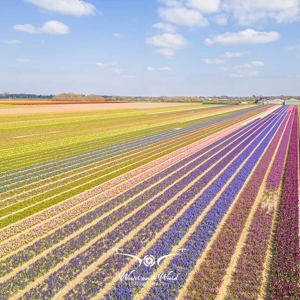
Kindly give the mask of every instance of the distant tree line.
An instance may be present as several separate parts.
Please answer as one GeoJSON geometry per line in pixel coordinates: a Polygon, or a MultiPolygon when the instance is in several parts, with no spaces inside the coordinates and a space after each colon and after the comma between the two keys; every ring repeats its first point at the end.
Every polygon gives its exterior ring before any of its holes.
{"type": "Polygon", "coordinates": [[[0,99],[51,99],[55,96],[53,95],[42,95],[32,94],[18,93],[14,94],[6,93],[2,93],[4,94],[0,94],[0,99]]]}
{"type": "MultiPolygon", "coordinates": [[[[261,96],[239,97],[219,96],[221,97],[204,97],[200,96],[188,97],[184,96],[170,97],[165,96],[159,97],[152,97],[140,96],[136,97],[124,96],[97,95],[93,94],[89,94],[63,93],[56,95],[42,95],[36,94],[14,93],[4,93],[0,95],[0,99],[15,100],[37,100],[42,99],[56,101],[67,101],[90,102],[158,102],[185,102],[192,103],[215,104],[241,104],[254,103],[258,104],[266,102],[268,100],[279,99],[286,100],[292,98],[289,96],[271,96],[265,97],[261,96]]],[[[299,100],[300,100],[300,97],[292,97],[299,100]]]]}

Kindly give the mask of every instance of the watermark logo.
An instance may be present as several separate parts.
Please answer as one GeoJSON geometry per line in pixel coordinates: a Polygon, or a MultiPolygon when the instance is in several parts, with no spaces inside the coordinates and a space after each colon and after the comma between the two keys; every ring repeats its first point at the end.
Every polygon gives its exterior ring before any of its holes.
{"type": "Polygon", "coordinates": [[[138,257],[138,256],[126,253],[122,253],[117,247],[116,252],[116,254],[133,258],[137,260],[139,264],[140,267],[142,264],[147,267],[152,267],[156,265],[159,266],[164,259],[170,257],[179,255],[183,253],[187,249],[179,249],[179,251],[177,253],[164,255],[157,258],[155,256],[151,255],[146,255],[142,258],[138,257]]]}
{"type": "Polygon", "coordinates": [[[129,282],[143,282],[151,280],[155,282],[155,284],[164,284],[164,282],[177,281],[179,274],[173,271],[163,272],[157,275],[151,275],[151,268],[158,266],[162,263],[164,259],[180,255],[187,250],[185,249],[179,249],[176,253],[168,254],[162,256],[156,257],[154,255],[148,254],[141,258],[141,257],[131,254],[122,252],[118,249],[116,249],[116,254],[124,256],[135,259],[139,263],[139,267],[144,266],[148,268],[140,269],[139,273],[135,268],[128,272],[124,272],[119,274],[119,280],[129,282]]]}

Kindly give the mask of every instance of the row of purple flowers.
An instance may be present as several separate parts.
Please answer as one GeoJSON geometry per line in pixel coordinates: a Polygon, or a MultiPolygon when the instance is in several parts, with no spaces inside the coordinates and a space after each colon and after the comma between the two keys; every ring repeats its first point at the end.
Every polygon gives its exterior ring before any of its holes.
{"type": "MultiPolygon", "coordinates": [[[[198,167],[189,174],[181,179],[174,185],[165,190],[163,194],[155,197],[153,192],[147,192],[151,201],[131,217],[124,221],[106,236],[100,239],[86,250],[75,257],[71,261],[49,276],[43,283],[32,289],[24,295],[24,299],[29,299],[41,297],[46,298],[52,297],[70,281],[80,274],[82,270],[86,268],[93,263],[120,241],[140,224],[144,220],[156,213],[156,211],[170,199],[180,193],[182,189],[194,180],[213,163],[223,158],[210,172],[200,179],[184,193],[181,194],[175,201],[171,203],[159,214],[142,229],[125,246],[126,251],[137,251],[143,247],[154,237],[156,233],[163,229],[165,223],[171,221],[179,210],[183,208],[189,201],[193,197],[199,192],[199,189],[209,182],[220,170],[248,144],[252,141],[254,136],[258,134],[254,131],[252,135],[245,135],[246,140],[242,143],[230,154],[224,157],[233,145],[231,145],[219,152],[204,163],[198,162],[194,164],[198,167]]],[[[99,274],[101,279],[97,281],[100,285],[110,278],[122,264],[120,261],[113,261],[117,258],[113,254],[102,264],[100,269],[105,270],[99,274]]],[[[85,243],[85,239],[89,237],[86,232],[83,236],[72,242],[71,249],[75,248],[79,249],[85,243]]],[[[65,251],[63,246],[59,256],[63,257],[70,256],[70,248],[65,251]]],[[[53,253],[50,258],[49,264],[57,261],[57,253],[53,253]]],[[[136,201],[141,204],[147,202],[141,194],[136,201]]],[[[87,286],[90,291],[96,283],[93,279],[93,284],[88,280],[87,286]]],[[[107,228],[110,224],[109,218],[101,223],[107,228]]],[[[128,205],[123,209],[129,212],[135,208],[128,205]]],[[[158,190],[163,190],[167,187],[163,185],[158,190]]],[[[116,213],[116,217],[123,218],[120,214],[116,213]]],[[[122,263],[126,265],[126,258],[122,263]]],[[[241,142],[239,138],[235,143],[241,142]]],[[[173,178],[168,185],[175,180],[173,178]]],[[[256,130],[261,130],[257,127],[256,130]]]]}
{"type": "MultiPolygon", "coordinates": [[[[236,269],[232,276],[231,283],[227,291],[228,298],[235,297],[239,299],[250,298],[255,299],[262,295],[265,291],[262,289],[263,279],[264,264],[267,258],[267,250],[269,245],[275,207],[277,206],[277,199],[269,199],[270,195],[267,194],[265,198],[261,200],[265,202],[260,203],[255,213],[243,248],[237,264],[236,269]],[[268,205],[268,201],[274,201],[275,203],[270,202],[268,205]]],[[[261,164],[264,168],[264,171],[266,171],[281,135],[281,131],[279,131],[272,142],[261,164]]],[[[286,156],[278,151],[275,155],[275,159],[268,177],[273,179],[277,176],[282,176],[282,170],[276,168],[279,166],[284,167],[284,163],[278,163],[277,158],[286,156]]],[[[279,149],[285,149],[284,145],[288,144],[291,131],[291,127],[293,122],[293,116],[291,116],[288,121],[279,146],[279,149]]],[[[253,179],[257,182],[260,178],[259,174],[254,174],[253,179]]]]}
{"type": "MultiPolygon", "coordinates": [[[[290,131],[286,131],[283,137],[283,141],[280,145],[278,149],[276,154],[275,161],[276,163],[273,164],[271,168],[270,173],[267,179],[266,188],[269,190],[274,190],[278,189],[280,183],[282,178],[285,161],[286,156],[287,154],[287,150],[289,142],[290,136],[290,131]]],[[[292,110],[291,109],[288,113],[292,115],[294,114],[292,110]]],[[[291,127],[291,124],[289,124],[289,127],[291,127]]]]}
{"type": "MultiPolygon", "coordinates": [[[[139,224],[144,219],[149,216],[164,203],[178,193],[183,187],[196,178],[213,162],[223,157],[231,146],[224,146],[229,143],[230,139],[224,143],[216,147],[214,151],[219,150],[220,147],[226,147],[222,151],[218,153],[203,164],[200,162],[214,154],[211,150],[204,154],[204,149],[166,170],[124,193],[116,197],[75,221],[69,224],[62,229],[57,230],[51,237],[47,237],[20,252],[6,261],[2,263],[3,274],[7,273],[35,256],[67,236],[74,232],[84,225],[100,217],[104,213],[109,211],[119,204],[124,204],[124,202],[150,185],[154,183],[183,165],[192,159],[196,159],[142,194],[136,197],[99,222],[54,250],[46,256],[39,259],[26,269],[19,272],[8,280],[0,285],[1,294],[5,297],[12,295],[20,289],[24,288],[31,281],[48,271],[98,235],[131,212],[148,201],[149,203],[135,215],[119,226],[114,231],[115,239],[112,239],[109,248],[103,247],[103,251],[107,251],[123,236],[124,231],[129,232],[139,224]],[[168,187],[176,180],[183,176],[196,167],[196,169],[182,179],[174,186],[168,187]],[[154,198],[156,194],[167,188],[167,190],[159,197],[154,198]]],[[[104,252],[97,251],[107,237],[105,237],[94,244],[87,252],[96,251],[96,255],[88,256],[94,260],[104,252]]],[[[60,273],[64,274],[64,269],[60,273]]],[[[237,139],[240,142],[241,137],[237,139]]],[[[111,232],[109,236],[114,235],[111,232]]]]}
{"type": "MultiPolygon", "coordinates": [[[[155,193],[162,190],[166,186],[170,185],[176,180],[202,163],[206,159],[211,158],[202,168],[203,171],[215,158],[213,156],[216,152],[222,150],[227,144],[227,148],[223,149],[222,153],[218,155],[219,159],[228,149],[228,144],[234,141],[239,142],[241,138],[246,136],[245,131],[250,129],[248,128],[243,128],[227,136],[187,157],[178,162],[137,185],[96,208],[93,211],[89,212],[47,236],[42,238],[33,244],[0,262],[0,275],[3,276],[11,271],[15,268],[56,244],[77,230],[103,215],[119,205],[125,204],[130,198],[146,189],[150,187],[146,194],[142,195],[144,201],[148,200],[155,195],[155,193]],[[165,179],[157,184],[156,182],[163,179],[165,179]],[[170,173],[174,172],[178,171],[171,176],[170,173]]],[[[90,198],[90,193],[85,196],[90,198]]],[[[85,200],[83,197],[81,201],[85,200]]]]}
{"type": "MultiPolygon", "coordinates": [[[[264,130],[255,138],[251,134],[248,143],[241,149],[237,149],[240,151],[230,153],[231,160],[234,160],[210,185],[201,196],[196,199],[195,201],[162,236],[145,254],[159,257],[169,253],[174,245],[176,245],[205,208],[229,179],[235,171],[243,162],[259,142],[274,123],[271,120],[264,130]]],[[[176,260],[170,264],[175,276],[180,272],[180,280],[155,287],[151,292],[151,297],[165,297],[165,299],[172,299],[172,292],[179,286],[174,286],[180,282],[182,284],[185,279],[183,274],[186,269],[181,273],[182,268],[187,267],[191,264],[195,263],[195,256],[199,255],[204,248],[214,229],[209,226],[217,226],[218,222],[215,218],[220,218],[223,205],[219,202],[230,200],[228,193],[223,193],[223,198],[216,203],[197,229],[197,233],[191,236],[187,243],[183,248],[187,248],[188,252],[178,256],[179,264],[176,260]]],[[[127,282],[119,281],[115,288],[106,296],[118,299],[130,299],[142,286],[143,282],[127,282]]],[[[67,297],[71,296],[74,300],[84,291],[88,291],[89,284],[97,282],[102,278],[106,271],[100,265],[98,270],[86,278],[86,280],[70,292],[67,297]]],[[[152,272],[157,268],[153,266],[152,269],[144,268],[138,270],[140,277],[150,277],[152,272]]],[[[238,190],[238,186],[243,185],[243,180],[238,180],[230,186],[230,193],[232,190],[238,190]]],[[[100,290],[103,282],[99,282],[97,288],[94,288],[94,293],[100,290]]],[[[85,292],[84,297],[90,296],[85,292]]],[[[222,169],[213,174],[218,174],[222,169]]],[[[123,265],[123,260],[121,257],[118,261],[122,260],[123,265]]],[[[124,250],[129,251],[126,247],[124,250]]]]}
{"type": "Polygon", "coordinates": [[[298,183],[299,173],[298,115],[298,114],[296,110],[292,130],[290,143],[284,177],[283,185],[283,189],[279,211],[277,228],[273,248],[273,254],[271,266],[268,299],[299,299],[300,291],[299,279],[300,273],[300,261],[299,238],[299,188],[298,183]]]}
{"type": "MultiPolygon", "coordinates": [[[[188,255],[175,256],[170,263],[168,268],[178,275],[178,280],[166,282],[163,286],[155,285],[150,290],[149,295],[144,299],[152,299],[153,297],[162,298],[166,295],[168,299],[173,299],[178,295],[179,291],[185,283],[189,273],[194,267],[196,262],[204,251],[208,242],[213,235],[224,216],[239,192],[268,145],[280,125],[284,116],[284,112],[279,118],[275,120],[268,126],[261,133],[250,145],[245,151],[238,156],[228,169],[228,174],[219,177],[219,183],[222,187],[226,181],[223,176],[229,176],[234,173],[236,167],[245,162],[245,163],[217,200],[217,201],[207,214],[194,232],[182,247],[189,250],[188,255]]],[[[222,281],[223,276],[225,269],[219,268],[217,271],[211,267],[211,271],[210,275],[206,274],[203,278],[214,278],[210,285],[204,284],[200,277],[196,279],[197,283],[208,288],[207,293],[199,291],[196,292],[196,298],[201,296],[207,299],[213,299],[218,286],[222,281]]],[[[227,238],[215,251],[215,258],[209,262],[210,267],[217,261],[225,262],[230,255],[228,252],[220,251],[221,248],[229,244],[231,240],[227,238]]],[[[242,216],[238,214],[238,220],[242,216]]],[[[236,222],[236,218],[230,220],[236,222]]]]}

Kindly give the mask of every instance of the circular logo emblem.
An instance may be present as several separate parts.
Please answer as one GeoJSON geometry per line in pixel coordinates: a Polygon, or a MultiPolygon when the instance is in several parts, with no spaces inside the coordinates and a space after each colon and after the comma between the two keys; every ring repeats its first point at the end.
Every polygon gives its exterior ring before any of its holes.
{"type": "Polygon", "coordinates": [[[155,257],[151,255],[146,255],[143,259],[143,261],[144,265],[148,267],[152,267],[155,263],[155,257]]]}

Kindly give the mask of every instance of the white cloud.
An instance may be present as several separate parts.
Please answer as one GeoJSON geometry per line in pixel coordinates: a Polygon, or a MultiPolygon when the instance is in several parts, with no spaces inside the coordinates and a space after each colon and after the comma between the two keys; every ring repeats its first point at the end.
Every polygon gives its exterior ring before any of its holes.
{"type": "Polygon", "coordinates": [[[206,18],[199,12],[193,9],[188,9],[184,7],[173,7],[169,8],[160,8],[159,11],[159,16],[164,20],[167,22],[178,25],[190,27],[201,26],[201,27],[209,25],[208,24],[208,22],[206,18]]]}
{"type": "Polygon", "coordinates": [[[35,5],[44,9],[60,13],[62,14],[78,16],[89,15],[93,14],[97,11],[94,5],[85,1],[79,0],[24,0],[27,2],[35,5]]]}
{"type": "Polygon", "coordinates": [[[96,62],[96,66],[99,68],[109,72],[116,75],[122,75],[124,73],[124,69],[119,66],[116,62],[110,63],[96,62]]]}
{"type": "Polygon", "coordinates": [[[167,32],[171,32],[171,33],[175,32],[175,27],[173,25],[166,23],[160,22],[155,24],[154,23],[153,28],[161,30],[167,32]]]}
{"type": "Polygon", "coordinates": [[[253,70],[241,69],[234,72],[230,73],[230,76],[234,78],[243,78],[252,77],[256,77],[260,74],[259,73],[257,70],[253,70]]]}
{"type": "Polygon", "coordinates": [[[238,65],[223,71],[228,72],[228,73],[230,77],[237,78],[257,77],[260,73],[261,69],[265,66],[265,63],[262,61],[255,60],[248,63],[246,63],[242,65],[238,65]]]}
{"type": "Polygon", "coordinates": [[[227,17],[224,15],[219,15],[215,17],[214,20],[217,25],[222,25],[220,26],[227,25],[228,21],[227,17]]]}
{"type": "Polygon", "coordinates": [[[253,61],[249,63],[242,65],[246,68],[251,68],[260,67],[264,67],[265,65],[265,63],[261,61],[253,61]]]}
{"type": "Polygon", "coordinates": [[[150,66],[145,69],[149,72],[159,72],[170,71],[170,68],[168,67],[150,67],[150,66]]]}
{"type": "Polygon", "coordinates": [[[238,52],[226,52],[220,57],[228,59],[235,58],[239,58],[245,55],[244,53],[238,52]]]}
{"type": "Polygon", "coordinates": [[[101,68],[105,67],[107,65],[101,62],[96,62],[96,66],[97,66],[101,68]]]}
{"type": "Polygon", "coordinates": [[[30,61],[30,59],[28,58],[17,58],[16,61],[20,63],[26,63],[30,61]]]}
{"type": "Polygon", "coordinates": [[[23,43],[19,40],[15,39],[11,40],[7,40],[3,41],[4,44],[11,45],[17,45],[23,43]]]}
{"type": "Polygon", "coordinates": [[[40,29],[41,33],[44,33],[56,35],[64,35],[69,33],[70,31],[67,25],[58,21],[56,21],[52,20],[54,21],[49,21],[44,24],[40,29]]]}
{"type": "Polygon", "coordinates": [[[224,1],[227,11],[231,11],[240,24],[245,25],[252,24],[260,20],[268,18],[273,19],[279,23],[286,22],[291,22],[299,20],[300,14],[300,0],[242,0],[244,1],[236,0],[226,0],[224,1]]]}
{"type": "Polygon", "coordinates": [[[227,66],[221,66],[217,68],[219,69],[218,70],[225,72],[230,70],[231,69],[227,66]]]}
{"type": "Polygon", "coordinates": [[[38,33],[38,29],[31,24],[18,24],[14,26],[14,29],[18,31],[26,32],[31,34],[35,34],[38,33]]]}
{"type": "Polygon", "coordinates": [[[41,27],[38,27],[34,26],[31,24],[19,24],[14,26],[15,30],[24,32],[32,34],[41,34],[46,33],[44,34],[59,35],[64,35],[69,33],[70,31],[68,26],[61,22],[53,20],[45,22],[41,27]]]}
{"type": "Polygon", "coordinates": [[[118,39],[122,39],[124,37],[123,34],[119,33],[113,33],[113,37],[117,38],[118,39]]]}
{"type": "Polygon", "coordinates": [[[98,66],[100,68],[110,68],[117,67],[118,65],[116,62],[110,63],[96,62],[96,66],[98,66]]]}
{"type": "Polygon", "coordinates": [[[175,54],[174,50],[172,49],[164,48],[160,48],[162,49],[157,49],[155,52],[160,55],[167,57],[169,57],[169,58],[174,56],[175,54]]]}
{"type": "Polygon", "coordinates": [[[217,58],[213,59],[209,58],[205,58],[201,60],[203,62],[201,63],[212,65],[217,65],[224,64],[225,62],[225,60],[217,58]]]}
{"type": "Polygon", "coordinates": [[[221,1],[219,0],[187,0],[186,5],[191,8],[199,10],[202,13],[214,13],[218,11],[220,7],[221,1]]]}
{"type": "Polygon", "coordinates": [[[172,7],[182,7],[183,3],[182,0],[159,0],[159,2],[160,2],[167,6],[172,7]]]}
{"type": "Polygon", "coordinates": [[[113,74],[119,75],[123,74],[124,70],[121,68],[117,66],[115,67],[111,67],[110,70],[113,74]]]}
{"type": "Polygon", "coordinates": [[[268,43],[276,41],[280,38],[280,36],[278,32],[262,32],[256,31],[252,29],[248,29],[238,32],[229,32],[215,36],[216,37],[205,39],[205,45],[222,44],[226,45],[237,44],[257,44],[268,43]]]}
{"type": "Polygon", "coordinates": [[[146,39],[146,43],[160,48],[176,49],[185,47],[187,43],[186,39],[181,35],[176,33],[163,33],[165,34],[155,35],[146,39]]]}
{"type": "Polygon", "coordinates": [[[195,26],[205,26],[209,23],[206,17],[213,21],[219,25],[226,25],[229,18],[237,20],[240,25],[251,25],[261,20],[272,19],[279,23],[289,23],[300,20],[300,0],[217,0],[160,0],[160,2],[165,5],[159,11],[160,17],[164,20],[171,23],[179,25],[192,27],[195,26]]]}

